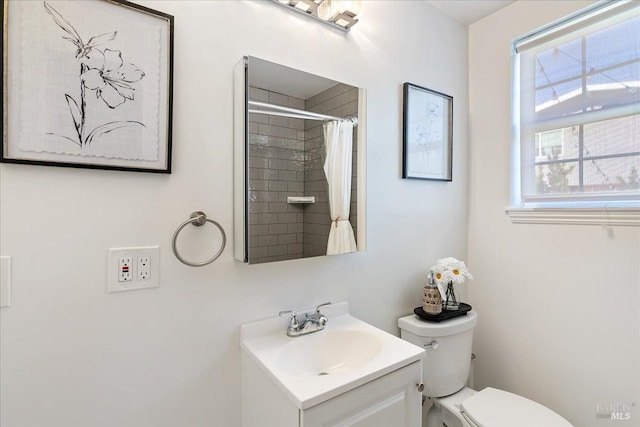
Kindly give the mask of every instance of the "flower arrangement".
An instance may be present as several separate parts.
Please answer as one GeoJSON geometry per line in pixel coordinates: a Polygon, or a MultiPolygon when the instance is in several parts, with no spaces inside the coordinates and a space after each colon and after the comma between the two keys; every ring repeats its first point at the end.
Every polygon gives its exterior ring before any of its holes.
{"type": "Polygon", "coordinates": [[[472,280],[473,278],[471,274],[468,270],[464,262],[452,257],[447,257],[437,261],[436,265],[430,269],[430,278],[435,283],[444,299],[443,308],[450,310],[457,310],[458,306],[453,285],[464,283],[467,279],[472,280]]]}

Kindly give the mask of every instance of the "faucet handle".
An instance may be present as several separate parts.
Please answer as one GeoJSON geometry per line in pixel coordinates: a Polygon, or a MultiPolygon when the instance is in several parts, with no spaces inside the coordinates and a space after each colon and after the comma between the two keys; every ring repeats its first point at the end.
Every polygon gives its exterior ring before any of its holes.
{"type": "Polygon", "coordinates": [[[287,311],[283,311],[279,312],[279,317],[282,317],[291,316],[291,320],[290,327],[298,328],[298,323],[296,311],[288,310],[287,311]]]}
{"type": "Polygon", "coordinates": [[[332,303],[331,302],[327,302],[322,304],[321,304],[316,307],[316,313],[319,314],[320,314],[320,309],[326,307],[331,307],[332,303]]]}

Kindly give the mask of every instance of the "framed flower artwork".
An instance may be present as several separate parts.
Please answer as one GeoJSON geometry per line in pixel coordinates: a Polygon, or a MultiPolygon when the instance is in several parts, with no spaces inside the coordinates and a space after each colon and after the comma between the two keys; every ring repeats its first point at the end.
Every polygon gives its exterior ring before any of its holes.
{"type": "Polygon", "coordinates": [[[453,116],[453,98],[448,95],[409,83],[405,83],[403,87],[404,100],[403,123],[403,178],[452,181],[453,116]]]}
{"type": "Polygon", "coordinates": [[[3,137],[0,161],[10,163],[163,173],[171,173],[173,30],[173,16],[122,0],[4,1],[2,15],[4,26],[2,41],[3,54],[3,137]]]}

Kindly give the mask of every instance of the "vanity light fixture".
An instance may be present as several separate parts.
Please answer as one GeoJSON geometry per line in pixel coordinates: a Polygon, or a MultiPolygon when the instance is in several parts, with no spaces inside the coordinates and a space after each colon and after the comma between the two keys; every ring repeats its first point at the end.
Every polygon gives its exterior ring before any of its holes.
{"type": "Polygon", "coordinates": [[[351,27],[358,22],[358,16],[361,12],[362,6],[362,0],[268,0],[274,3],[296,12],[300,13],[338,29],[345,31],[349,31],[351,27]]]}
{"type": "Polygon", "coordinates": [[[349,29],[358,22],[357,16],[361,13],[362,5],[362,0],[325,0],[319,5],[318,13],[319,17],[344,28],[349,29]]]}
{"type": "Polygon", "coordinates": [[[317,10],[319,5],[319,3],[317,3],[313,0],[296,0],[298,1],[290,2],[291,5],[296,8],[306,13],[313,14],[317,14],[317,10]]]}

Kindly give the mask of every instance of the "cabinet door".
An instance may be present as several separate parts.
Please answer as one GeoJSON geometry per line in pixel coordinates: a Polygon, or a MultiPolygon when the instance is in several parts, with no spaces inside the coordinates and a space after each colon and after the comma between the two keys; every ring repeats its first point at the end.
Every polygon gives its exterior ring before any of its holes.
{"type": "Polygon", "coordinates": [[[421,383],[422,371],[422,360],[400,369],[334,398],[303,411],[301,415],[301,427],[323,427],[354,426],[361,427],[421,427],[421,394],[416,387],[421,383]]]}

